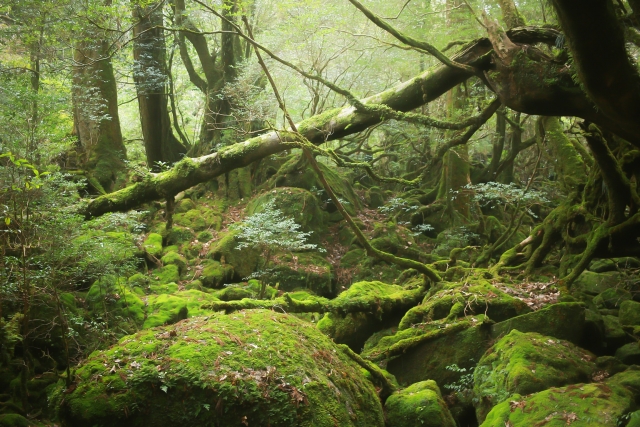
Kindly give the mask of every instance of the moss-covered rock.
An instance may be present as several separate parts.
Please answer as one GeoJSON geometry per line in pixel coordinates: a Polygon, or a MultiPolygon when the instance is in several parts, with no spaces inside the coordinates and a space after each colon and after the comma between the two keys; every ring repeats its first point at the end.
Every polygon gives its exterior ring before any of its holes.
{"type": "Polygon", "coordinates": [[[197,290],[193,290],[175,291],[170,294],[165,294],[151,295],[142,298],[145,304],[144,311],[145,320],[142,327],[147,328],[175,323],[181,320],[212,313],[211,311],[201,308],[205,304],[219,300],[214,295],[197,290]]]}
{"type": "Polygon", "coordinates": [[[180,425],[199,426],[303,426],[307,427],[362,426],[383,426],[382,408],[372,385],[364,379],[359,366],[355,363],[312,325],[294,317],[266,310],[236,312],[231,315],[216,314],[187,320],[170,327],[147,330],[125,338],[109,350],[93,353],[77,371],[77,387],[66,395],[60,406],[59,417],[65,424],[79,427],[99,425],[106,427],[123,425],[156,427],[180,425]]]}
{"type": "Polygon", "coordinates": [[[617,266],[615,262],[611,259],[595,259],[589,263],[588,271],[589,270],[596,273],[600,273],[617,270],[617,266]]]}
{"type": "Polygon", "coordinates": [[[337,312],[327,313],[318,323],[318,328],[333,339],[337,343],[345,344],[357,352],[361,350],[366,340],[374,333],[395,324],[407,308],[416,304],[421,298],[423,294],[422,288],[407,290],[400,286],[387,284],[380,282],[359,282],[354,284],[346,291],[333,300],[338,306],[342,303],[353,303],[360,300],[378,308],[376,312],[341,313],[337,312]]]}
{"type": "Polygon", "coordinates": [[[604,291],[594,298],[593,301],[597,308],[602,309],[619,309],[621,303],[628,300],[632,300],[632,296],[630,292],[624,289],[618,288],[611,288],[604,291]]]}
{"type": "Polygon", "coordinates": [[[178,267],[179,276],[186,272],[187,262],[184,256],[183,256],[177,252],[168,252],[161,258],[161,262],[166,265],[172,264],[178,267]]]}
{"type": "Polygon", "coordinates": [[[152,271],[151,274],[152,279],[157,283],[163,284],[179,282],[180,278],[180,269],[178,265],[174,264],[167,264],[160,268],[158,268],[152,271]]]}
{"type": "Polygon", "coordinates": [[[183,213],[185,213],[193,209],[196,209],[196,205],[194,201],[188,198],[184,198],[176,202],[174,209],[174,213],[178,214],[183,213]]]}
{"type": "Polygon", "coordinates": [[[285,291],[292,291],[296,289],[308,289],[316,294],[329,297],[335,295],[335,290],[333,284],[333,278],[331,264],[320,254],[313,252],[299,252],[297,253],[289,253],[279,256],[277,261],[272,270],[272,282],[279,282],[279,289],[285,291]]]}
{"type": "Polygon", "coordinates": [[[241,249],[236,248],[238,243],[236,237],[239,232],[236,230],[231,230],[221,234],[219,239],[215,243],[211,244],[210,248],[208,252],[208,257],[219,262],[232,265],[236,273],[239,278],[245,278],[255,271],[259,263],[261,254],[259,250],[249,247],[241,249]]]}
{"type": "Polygon", "coordinates": [[[476,413],[478,421],[482,422],[492,407],[516,393],[525,395],[555,387],[590,381],[596,368],[594,355],[566,341],[552,338],[535,333],[523,333],[513,330],[489,349],[480,360],[474,371],[474,394],[476,398],[476,413]]]}
{"type": "Polygon", "coordinates": [[[640,346],[638,342],[632,342],[624,345],[616,350],[615,357],[623,363],[629,365],[640,365],[640,346]]]}
{"type": "Polygon", "coordinates": [[[535,332],[552,337],[569,341],[580,346],[583,340],[585,324],[585,308],[582,303],[570,302],[564,302],[551,305],[537,311],[519,316],[510,319],[496,324],[492,326],[492,336],[496,338],[508,334],[511,330],[515,329],[522,332],[535,332]]]}
{"type": "Polygon", "coordinates": [[[201,282],[205,287],[212,288],[219,288],[225,284],[231,282],[235,274],[234,266],[227,264],[221,264],[220,262],[212,260],[206,260],[203,264],[203,266],[200,277],[201,282]]]}
{"type": "Polygon", "coordinates": [[[0,427],[30,427],[35,425],[27,419],[20,415],[16,414],[0,414],[0,427]]]}
{"type": "Polygon", "coordinates": [[[163,240],[161,235],[157,233],[150,233],[144,241],[143,244],[143,248],[150,254],[159,259],[162,255],[162,242],[163,240]]]}
{"type": "Polygon", "coordinates": [[[640,325],[640,303],[635,301],[628,300],[621,303],[620,306],[619,318],[622,325],[640,325]]]}
{"type": "Polygon", "coordinates": [[[558,388],[553,388],[527,396],[516,394],[509,399],[495,406],[480,427],[503,427],[507,425],[514,427],[548,426],[601,427],[618,427],[621,420],[631,411],[636,410],[636,401],[640,387],[640,371],[630,369],[612,377],[605,382],[585,384],[576,384],[558,388]]]}
{"type": "MultiPolygon", "coordinates": [[[[309,165],[304,157],[297,153],[292,155],[279,169],[277,173],[268,180],[265,185],[266,188],[283,187],[295,187],[305,189],[313,192],[319,195],[323,201],[328,203],[328,210],[333,213],[336,209],[330,201],[328,195],[325,194],[323,187],[315,173],[309,165]]],[[[347,171],[337,168],[328,166],[323,163],[318,163],[319,166],[326,180],[337,195],[344,201],[343,204],[346,210],[353,216],[361,207],[360,200],[353,190],[346,175],[347,171]]]]}
{"type": "Polygon", "coordinates": [[[455,427],[456,424],[443,399],[440,390],[434,381],[429,380],[416,383],[390,396],[385,403],[385,409],[388,427],[414,427],[418,426],[433,427],[455,427]]]}
{"type": "Polygon", "coordinates": [[[222,223],[222,218],[219,213],[208,209],[205,207],[198,209],[192,209],[184,213],[174,215],[174,223],[192,230],[196,232],[202,231],[208,229],[212,229],[218,231],[220,230],[222,223]]]}
{"type": "Polygon", "coordinates": [[[602,317],[604,328],[604,335],[606,354],[612,354],[619,347],[630,342],[632,339],[624,330],[621,324],[619,317],[611,315],[604,315],[602,317]]]}
{"type": "Polygon", "coordinates": [[[293,218],[295,222],[301,226],[301,231],[308,232],[316,232],[309,237],[315,241],[318,237],[317,232],[322,230],[325,224],[325,213],[320,208],[320,204],[316,196],[312,193],[302,188],[286,187],[280,187],[261,194],[257,196],[248,203],[244,214],[251,215],[263,211],[266,204],[271,201],[275,202],[275,207],[281,211],[284,217],[293,218]]]}
{"type": "Polygon", "coordinates": [[[575,281],[572,286],[572,290],[580,291],[589,295],[597,295],[608,289],[617,287],[622,284],[622,277],[620,273],[616,271],[598,273],[590,271],[584,271],[575,281]]]}
{"type": "Polygon", "coordinates": [[[167,245],[176,245],[178,246],[191,241],[195,237],[194,232],[190,229],[175,225],[169,230],[164,230],[163,233],[164,239],[167,245]]]}
{"type": "Polygon", "coordinates": [[[475,278],[467,283],[445,283],[436,291],[428,294],[422,304],[412,308],[406,313],[399,325],[399,329],[404,329],[425,322],[447,318],[452,320],[466,315],[485,314],[494,321],[502,321],[532,311],[522,300],[513,297],[498,289],[483,279],[475,278]]]}

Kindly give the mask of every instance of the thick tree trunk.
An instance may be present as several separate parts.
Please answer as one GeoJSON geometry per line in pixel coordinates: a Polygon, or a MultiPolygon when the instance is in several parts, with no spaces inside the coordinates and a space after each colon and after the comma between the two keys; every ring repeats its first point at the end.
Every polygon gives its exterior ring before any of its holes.
{"type": "MultiPolygon", "coordinates": [[[[624,31],[618,20],[612,1],[598,0],[584,0],[577,2],[573,0],[552,0],[562,27],[566,35],[580,81],[592,102],[616,127],[625,131],[626,135],[619,134],[640,148],[640,76],[635,65],[630,62],[625,43],[624,31]]],[[[637,7],[637,2],[633,2],[637,7]]]]}
{"type": "Polygon", "coordinates": [[[73,100],[74,122],[81,149],[80,157],[81,165],[98,184],[106,191],[111,191],[117,179],[117,174],[125,169],[126,150],[122,138],[118,110],[117,89],[112,65],[107,51],[110,44],[94,31],[88,31],[85,35],[85,40],[77,45],[74,57],[76,65],[73,70],[73,100]]]}
{"type": "Polygon", "coordinates": [[[167,85],[167,72],[165,58],[165,45],[164,30],[158,27],[163,25],[162,8],[160,3],[153,3],[144,8],[136,7],[134,11],[134,17],[138,22],[134,29],[134,55],[135,65],[134,76],[138,98],[141,123],[148,167],[158,171],[160,163],[172,163],[181,159],[186,152],[186,148],[173,136],[167,104],[168,100],[166,89],[167,85]]]}

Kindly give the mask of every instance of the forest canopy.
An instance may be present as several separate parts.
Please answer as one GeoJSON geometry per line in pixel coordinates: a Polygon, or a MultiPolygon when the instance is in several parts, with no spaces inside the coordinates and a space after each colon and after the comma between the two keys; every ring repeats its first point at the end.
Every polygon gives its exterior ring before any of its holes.
{"type": "Polygon", "coordinates": [[[640,198],[637,187],[640,176],[640,0],[96,0],[0,0],[0,409],[0,425],[163,425],[188,420],[188,425],[357,425],[522,426],[551,421],[619,426],[640,424],[640,376],[632,365],[640,363],[640,198]],[[578,386],[606,416],[598,419],[569,396],[552,412],[548,394],[578,386]],[[352,378],[334,379],[333,364],[352,378]]]}

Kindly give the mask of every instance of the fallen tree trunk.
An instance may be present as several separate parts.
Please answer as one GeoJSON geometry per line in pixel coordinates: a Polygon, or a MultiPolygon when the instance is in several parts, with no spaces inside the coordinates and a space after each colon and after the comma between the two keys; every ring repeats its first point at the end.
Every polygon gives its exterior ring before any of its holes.
{"type": "MultiPolygon", "coordinates": [[[[170,197],[191,187],[291,147],[288,143],[295,140],[296,136],[285,131],[273,131],[233,145],[212,154],[196,158],[186,158],[176,163],[173,168],[165,172],[151,175],[140,182],[113,193],[101,196],[91,201],[84,211],[86,218],[96,217],[109,212],[130,210],[144,203],[170,197]]],[[[402,112],[410,111],[437,98],[455,86],[473,76],[472,72],[446,66],[441,66],[432,71],[428,71],[408,81],[374,96],[361,100],[365,104],[380,104],[402,112]]],[[[386,119],[383,114],[361,111],[351,106],[340,109],[331,110],[303,121],[297,126],[300,134],[313,143],[318,145],[328,141],[338,139],[363,130],[386,119]]],[[[489,52],[493,49],[488,39],[478,39],[452,58],[457,62],[475,67],[479,75],[492,68],[489,52]]],[[[567,115],[584,116],[597,123],[598,119],[585,95],[576,90],[577,86],[570,88],[556,88],[555,96],[548,104],[550,114],[561,114],[557,107],[557,95],[562,92],[564,99],[569,95],[581,102],[572,102],[567,115]],[[582,110],[575,109],[575,105],[583,105],[582,110]]],[[[559,32],[549,28],[525,27],[511,30],[507,32],[511,40],[517,43],[530,44],[541,43],[554,44],[559,32]]],[[[542,114],[537,104],[535,114],[542,114]]],[[[609,123],[603,117],[604,125],[609,123]]]]}

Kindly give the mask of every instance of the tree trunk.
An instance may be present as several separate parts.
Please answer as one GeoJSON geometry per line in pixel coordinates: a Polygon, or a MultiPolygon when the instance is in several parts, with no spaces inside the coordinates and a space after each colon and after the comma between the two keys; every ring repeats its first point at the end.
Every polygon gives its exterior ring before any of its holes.
{"type": "Polygon", "coordinates": [[[90,30],[85,33],[85,39],[77,44],[74,56],[75,64],[73,71],[73,100],[74,124],[80,147],[80,164],[88,173],[106,192],[113,189],[120,171],[124,170],[125,165],[123,161],[126,157],[126,149],[123,143],[118,112],[117,89],[112,65],[108,52],[109,44],[104,36],[90,30]]]}
{"type": "Polygon", "coordinates": [[[137,92],[142,130],[148,166],[153,170],[160,170],[162,164],[175,162],[181,159],[187,150],[173,135],[167,106],[168,98],[166,89],[167,85],[167,71],[165,57],[165,45],[164,30],[158,27],[163,25],[162,8],[162,2],[150,4],[143,8],[136,6],[134,10],[134,18],[138,21],[134,28],[134,76],[137,92]]]}

